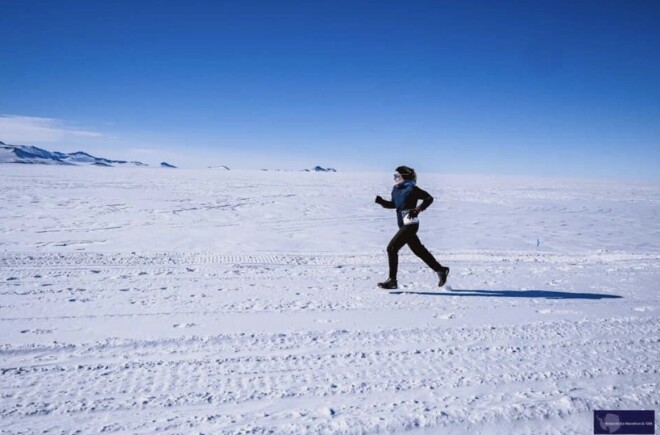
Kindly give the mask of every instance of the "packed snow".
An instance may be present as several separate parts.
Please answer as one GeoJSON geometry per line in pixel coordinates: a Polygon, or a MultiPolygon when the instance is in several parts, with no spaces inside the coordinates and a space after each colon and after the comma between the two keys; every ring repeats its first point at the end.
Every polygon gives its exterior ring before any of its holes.
{"type": "Polygon", "coordinates": [[[420,238],[442,264],[451,267],[448,286],[439,290],[435,274],[405,248],[401,251],[399,290],[387,292],[375,286],[388,275],[385,247],[397,229],[394,212],[374,204],[375,195],[389,196],[391,173],[352,173],[190,170],[17,165],[0,165],[0,370],[0,431],[12,433],[59,432],[296,433],[558,433],[593,433],[593,410],[658,409],[660,352],[660,185],[648,183],[419,174],[419,185],[436,199],[421,217],[420,238]]]}

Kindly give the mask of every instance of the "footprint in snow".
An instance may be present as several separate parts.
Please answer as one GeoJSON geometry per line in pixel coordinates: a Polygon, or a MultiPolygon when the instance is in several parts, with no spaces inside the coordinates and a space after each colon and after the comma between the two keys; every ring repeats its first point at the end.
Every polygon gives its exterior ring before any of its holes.
{"type": "Polygon", "coordinates": [[[318,410],[317,409],[317,414],[323,417],[331,417],[335,415],[336,413],[336,411],[332,408],[329,407],[325,407],[318,410]]]}
{"type": "Polygon", "coordinates": [[[655,309],[654,307],[648,306],[642,306],[640,307],[634,307],[633,310],[639,312],[647,312],[654,311],[655,309]]]}

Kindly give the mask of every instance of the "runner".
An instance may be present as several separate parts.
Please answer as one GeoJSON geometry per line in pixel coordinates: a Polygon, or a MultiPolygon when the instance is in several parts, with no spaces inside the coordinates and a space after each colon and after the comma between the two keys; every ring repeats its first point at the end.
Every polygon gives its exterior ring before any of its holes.
{"type": "Polygon", "coordinates": [[[392,199],[388,201],[379,196],[376,197],[375,202],[388,209],[396,209],[399,230],[394,236],[387,247],[389,267],[389,277],[386,281],[378,283],[378,286],[384,289],[397,289],[398,252],[406,243],[415,255],[422,259],[429,267],[435,271],[439,279],[437,286],[441,287],[445,285],[450,268],[441,266],[421,242],[417,235],[419,228],[419,214],[431,205],[433,197],[416,185],[416,174],[413,168],[405,166],[399,166],[394,174],[394,185],[392,191],[392,199]],[[421,200],[421,205],[416,204],[421,200]]]}

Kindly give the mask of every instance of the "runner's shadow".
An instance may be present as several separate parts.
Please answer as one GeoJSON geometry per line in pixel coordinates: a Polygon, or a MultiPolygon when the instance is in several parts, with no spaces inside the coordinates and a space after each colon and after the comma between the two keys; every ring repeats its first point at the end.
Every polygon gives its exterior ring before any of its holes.
{"type": "Polygon", "coordinates": [[[613,299],[622,298],[622,296],[609,294],[591,293],[579,293],[560,291],[532,290],[484,290],[452,289],[451,291],[437,292],[398,291],[389,292],[392,294],[413,294],[433,296],[452,296],[491,297],[507,297],[530,298],[561,299],[613,299]]]}

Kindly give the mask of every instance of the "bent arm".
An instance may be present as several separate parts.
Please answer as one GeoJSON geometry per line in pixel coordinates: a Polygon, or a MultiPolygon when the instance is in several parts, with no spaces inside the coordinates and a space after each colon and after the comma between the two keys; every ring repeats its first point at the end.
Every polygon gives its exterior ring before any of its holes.
{"type": "Polygon", "coordinates": [[[393,201],[389,200],[389,201],[384,199],[379,196],[377,198],[377,202],[384,208],[390,209],[394,209],[395,207],[393,201]]]}
{"type": "Polygon", "coordinates": [[[434,199],[429,193],[425,191],[420,188],[415,186],[416,193],[417,195],[417,199],[422,201],[421,205],[418,208],[422,211],[426,210],[429,206],[433,203],[434,199]]]}

